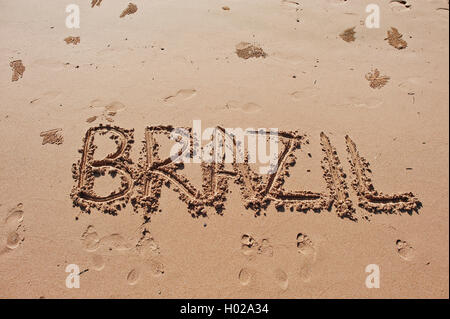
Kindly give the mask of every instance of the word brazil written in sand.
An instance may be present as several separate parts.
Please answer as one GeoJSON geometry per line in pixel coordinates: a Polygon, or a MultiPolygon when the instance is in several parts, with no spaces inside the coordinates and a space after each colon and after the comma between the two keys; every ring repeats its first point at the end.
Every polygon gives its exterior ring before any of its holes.
{"type": "MultiPolygon", "coordinates": [[[[339,217],[355,221],[358,219],[355,208],[349,196],[346,176],[337,152],[327,135],[322,132],[320,138],[323,155],[321,162],[326,188],[323,192],[304,190],[288,190],[283,186],[290,175],[289,170],[296,165],[297,157],[295,152],[310,142],[307,136],[296,131],[276,131],[277,156],[275,166],[272,160],[269,169],[265,169],[265,174],[257,174],[250,166],[252,158],[247,150],[242,156],[242,142],[238,136],[219,126],[210,131],[210,144],[201,147],[201,140],[205,140],[209,136],[200,135],[191,128],[175,128],[171,126],[151,126],[145,128],[145,136],[138,160],[134,162],[130,155],[131,149],[135,142],[133,129],[101,125],[88,129],[83,140],[83,146],[79,151],[82,157],[77,163],[73,164],[72,171],[75,182],[71,195],[74,205],[86,212],[96,209],[104,213],[115,214],[130,203],[135,211],[144,211],[145,220],[149,220],[152,213],[159,211],[159,202],[163,185],[174,190],[187,206],[188,211],[195,217],[207,215],[207,210],[211,209],[222,215],[231,180],[238,185],[244,206],[258,215],[272,203],[278,211],[319,212],[325,210],[330,211],[334,209],[339,217]],[[201,190],[197,187],[184,175],[180,173],[185,167],[186,158],[190,158],[193,163],[199,152],[211,154],[210,160],[201,160],[202,180],[201,190]],[[107,174],[120,180],[120,184],[106,196],[97,195],[94,187],[95,179],[107,174]],[[109,138],[114,142],[112,152],[99,160],[95,152],[100,147],[95,144],[95,139],[109,138]],[[176,155],[161,158],[163,139],[176,141],[178,148],[176,155]],[[233,151],[233,160],[226,160],[226,148],[233,151]],[[187,138],[189,143],[181,141],[187,138]]],[[[371,180],[369,164],[359,153],[356,145],[350,136],[345,136],[348,158],[353,176],[351,184],[357,196],[358,206],[373,214],[382,213],[417,212],[422,205],[412,192],[387,195],[377,191],[371,180]]],[[[257,134],[259,139],[263,136],[268,142],[272,139],[273,131],[260,129],[255,131],[247,131],[248,135],[257,134]]]]}

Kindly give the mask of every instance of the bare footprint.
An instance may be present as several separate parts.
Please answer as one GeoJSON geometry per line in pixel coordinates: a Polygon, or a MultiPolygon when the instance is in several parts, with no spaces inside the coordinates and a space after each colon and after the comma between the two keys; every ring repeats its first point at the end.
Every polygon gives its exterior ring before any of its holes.
{"type": "Polygon", "coordinates": [[[299,274],[300,278],[303,282],[307,282],[311,281],[312,271],[312,267],[316,260],[316,250],[312,242],[306,234],[299,233],[297,236],[297,245],[298,251],[304,259],[301,261],[300,272],[299,274]]]}
{"type": "Polygon", "coordinates": [[[162,100],[167,103],[177,103],[183,101],[185,101],[191,99],[196,95],[197,91],[194,89],[181,89],[174,94],[166,97],[162,100]]]}
{"type": "Polygon", "coordinates": [[[126,251],[131,249],[131,244],[120,234],[115,233],[115,234],[108,235],[100,239],[100,246],[105,248],[110,251],[126,251]]]}
{"type": "Polygon", "coordinates": [[[309,98],[313,98],[317,97],[318,93],[318,88],[314,87],[306,87],[302,89],[301,90],[292,92],[290,95],[292,100],[294,101],[298,101],[305,100],[309,98]]]}
{"type": "Polygon", "coordinates": [[[309,259],[313,262],[315,261],[316,257],[316,251],[312,242],[307,235],[300,233],[297,236],[297,244],[298,252],[309,259]]]}
{"type": "Polygon", "coordinates": [[[105,266],[105,262],[103,257],[100,255],[95,254],[91,256],[92,264],[92,268],[97,271],[99,271],[103,270],[105,266]]]}
{"type": "Polygon", "coordinates": [[[19,245],[21,241],[20,234],[15,231],[12,232],[8,234],[6,242],[6,247],[7,247],[12,250],[12,249],[16,249],[19,245]]]}
{"type": "Polygon", "coordinates": [[[245,268],[243,268],[239,271],[238,278],[241,285],[245,286],[249,285],[252,280],[253,274],[252,276],[252,272],[249,269],[245,268]]]}
{"type": "Polygon", "coordinates": [[[398,85],[399,89],[405,93],[410,94],[414,94],[418,93],[422,90],[423,90],[424,81],[422,78],[418,77],[411,77],[404,81],[399,84],[398,85]]]}
{"type": "Polygon", "coordinates": [[[24,215],[23,208],[23,204],[19,203],[15,208],[9,211],[9,213],[6,218],[5,221],[6,226],[10,228],[17,228],[23,220],[23,213],[24,215]]]}
{"type": "Polygon", "coordinates": [[[278,285],[282,290],[286,290],[288,287],[288,277],[285,271],[281,269],[277,268],[279,269],[275,269],[274,273],[275,279],[278,285]]]}
{"type": "Polygon", "coordinates": [[[401,258],[405,260],[410,261],[413,259],[415,255],[415,251],[413,247],[408,243],[399,239],[399,240],[396,241],[396,244],[397,252],[401,258]]]}
{"type": "Polygon", "coordinates": [[[100,99],[96,99],[91,101],[89,106],[90,108],[99,109],[100,113],[96,115],[90,117],[86,119],[86,123],[91,123],[97,120],[97,119],[101,120],[105,120],[109,122],[114,122],[114,117],[120,112],[126,109],[126,106],[122,103],[118,101],[113,101],[109,103],[106,103],[100,99]]]}
{"type": "Polygon", "coordinates": [[[35,98],[29,102],[31,103],[29,104],[37,104],[44,103],[48,104],[52,103],[56,103],[55,100],[60,97],[62,92],[57,90],[51,90],[53,91],[48,91],[43,94],[42,95],[42,96],[35,98]]]}
{"type": "Polygon", "coordinates": [[[378,108],[383,105],[383,100],[378,98],[372,97],[365,97],[364,99],[360,99],[355,97],[350,97],[346,99],[344,103],[340,105],[335,105],[338,106],[347,106],[359,108],[374,109],[378,108]]]}
{"type": "Polygon", "coordinates": [[[305,264],[301,266],[299,275],[300,279],[304,282],[309,282],[311,281],[312,273],[312,266],[310,263],[306,262],[305,264]]]}
{"type": "Polygon", "coordinates": [[[261,108],[258,104],[249,102],[251,103],[249,103],[244,104],[241,108],[241,110],[246,113],[253,113],[257,112],[261,110],[261,108]]]}
{"type": "Polygon", "coordinates": [[[150,260],[150,270],[153,276],[155,277],[159,277],[163,275],[165,271],[164,270],[164,265],[162,262],[155,260],[150,260]]]}
{"type": "Polygon", "coordinates": [[[232,101],[227,102],[225,106],[225,109],[236,110],[241,111],[245,113],[254,113],[258,112],[262,109],[261,106],[255,103],[251,102],[243,104],[240,103],[232,100],[232,101]]]}
{"type": "Polygon", "coordinates": [[[135,285],[139,281],[140,275],[140,271],[137,269],[132,269],[127,275],[127,281],[129,285],[135,285]]]}
{"type": "Polygon", "coordinates": [[[149,231],[144,231],[135,246],[136,253],[140,256],[145,258],[151,256],[156,256],[160,254],[159,246],[156,242],[152,236],[149,231]]]}
{"type": "Polygon", "coordinates": [[[258,248],[258,254],[260,254],[268,257],[272,257],[273,255],[273,248],[269,241],[269,239],[263,239],[261,242],[261,243],[258,248]]]}
{"type": "Polygon", "coordinates": [[[23,235],[24,229],[22,224],[24,212],[23,211],[23,204],[19,203],[18,205],[9,211],[3,222],[1,229],[1,237],[5,238],[4,240],[5,246],[2,248],[0,248],[0,254],[2,254],[15,249],[19,247],[19,246],[25,239],[23,235]]]}
{"type": "Polygon", "coordinates": [[[100,239],[96,231],[95,232],[95,227],[91,225],[90,224],[82,235],[81,238],[84,249],[89,252],[92,252],[98,249],[100,241],[100,239]]]}
{"type": "Polygon", "coordinates": [[[258,249],[258,244],[254,238],[251,235],[245,234],[241,236],[241,251],[243,254],[248,256],[256,254],[258,249]]]}

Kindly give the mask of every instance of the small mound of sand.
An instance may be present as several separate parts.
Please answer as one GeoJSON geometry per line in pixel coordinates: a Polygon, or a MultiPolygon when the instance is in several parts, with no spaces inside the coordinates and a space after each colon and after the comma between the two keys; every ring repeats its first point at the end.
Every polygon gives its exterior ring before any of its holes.
{"type": "Polygon", "coordinates": [[[103,0],[92,0],[91,3],[91,7],[97,6],[101,6],[100,5],[102,1],[103,0]]]}
{"type": "Polygon", "coordinates": [[[261,57],[265,58],[267,55],[263,50],[262,48],[253,45],[247,42],[240,42],[240,43],[236,45],[236,54],[241,58],[246,59],[253,58],[251,57],[257,58],[261,57]]]}
{"type": "Polygon", "coordinates": [[[40,133],[40,136],[43,137],[42,145],[49,144],[53,144],[60,145],[62,144],[64,140],[62,134],[61,135],[62,129],[60,128],[56,128],[58,129],[54,129],[46,131],[40,133]]]}
{"type": "Polygon", "coordinates": [[[375,69],[371,72],[367,73],[365,77],[370,83],[370,87],[374,89],[377,88],[379,89],[380,88],[387,84],[390,79],[390,77],[388,76],[383,75],[383,76],[380,75],[380,71],[377,69],[375,69]]]}
{"type": "Polygon", "coordinates": [[[77,45],[79,42],[80,44],[80,37],[77,37],[69,36],[64,39],[64,42],[65,40],[66,44],[70,44],[77,45]]]}
{"type": "Polygon", "coordinates": [[[347,42],[351,42],[355,41],[355,30],[354,32],[355,27],[353,27],[345,30],[340,34],[339,35],[343,40],[347,42]]]}
{"type": "Polygon", "coordinates": [[[389,44],[399,50],[404,49],[407,47],[407,42],[401,38],[404,36],[400,33],[399,32],[397,28],[392,27],[390,28],[392,29],[387,31],[388,37],[384,40],[387,40],[389,44]]]}
{"type": "Polygon", "coordinates": [[[127,15],[133,14],[138,11],[136,10],[138,9],[136,5],[132,3],[129,3],[127,8],[121,13],[120,18],[122,18],[126,16],[127,15]]]}
{"type": "Polygon", "coordinates": [[[10,63],[10,67],[11,67],[13,72],[12,77],[12,81],[17,81],[20,77],[21,79],[25,70],[25,66],[22,64],[22,60],[16,60],[11,62],[10,63]]]}

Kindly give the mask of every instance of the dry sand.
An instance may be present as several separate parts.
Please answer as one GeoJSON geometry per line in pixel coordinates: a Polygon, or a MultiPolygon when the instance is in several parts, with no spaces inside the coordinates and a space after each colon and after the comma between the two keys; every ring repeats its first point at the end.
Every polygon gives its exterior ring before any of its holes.
{"type": "Polygon", "coordinates": [[[182,1],[169,0],[71,1],[81,7],[81,29],[66,29],[65,1],[0,0],[0,133],[2,137],[0,173],[0,297],[5,298],[183,298],[449,298],[449,240],[448,1],[369,1],[381,7],[380,29],[365,28],[365,1],[208,0],[182,1]],[[229,173],[218,174],[217,166],[187,163],[183,169],[173,163],[161,163],[171,145],[166,132],[173,127],[191,127],[193,120],[202,120],[202,127],[278,128],[282,133],[280,172],[269,176],[257,176],[257,167],[238,163],[221,168],[229,173]],[[366,289],[366,265],[380,265],[380,288],[366,289]],[[67,265],[79,265],[81,288],[66,288],[67,265]],[[120,157],[101,160],[117,148],[120,157]]]}

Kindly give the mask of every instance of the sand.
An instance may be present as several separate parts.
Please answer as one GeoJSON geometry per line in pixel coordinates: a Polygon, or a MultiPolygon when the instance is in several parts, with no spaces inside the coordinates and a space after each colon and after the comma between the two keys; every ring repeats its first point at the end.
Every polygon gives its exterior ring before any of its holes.
{"type": "MultiPolygon", "coordinates": [[[[366,4],[361,1],[212,0],[182,1],[75,1],[0,0],[2,8],[0,15],[0,132],[3,141],[0,169],[0,298],[449,298],[449,240],[448,1],[370,1],[380,6],[381,28],[365,28],[366,4]],[[258,163],[176,163],[167,158],[174,141],[169,139],[173,128],[185,128],[188,141],[194,141],[193,120],[224,135],[226,128],[278,129],[279,152],[277,168],[272,174],[260,174],[258,163]],[[73,3],[80,6],[80,29],[66,29],[66,5],[73,3]],[[380,288],[366,288],[367,265],[379,265],[380,288]],[[67,288],[66,281],[75,264],[80,288],[67,288]]],[[[193,156],[190,147],[179,152],[193,156]]]]}

